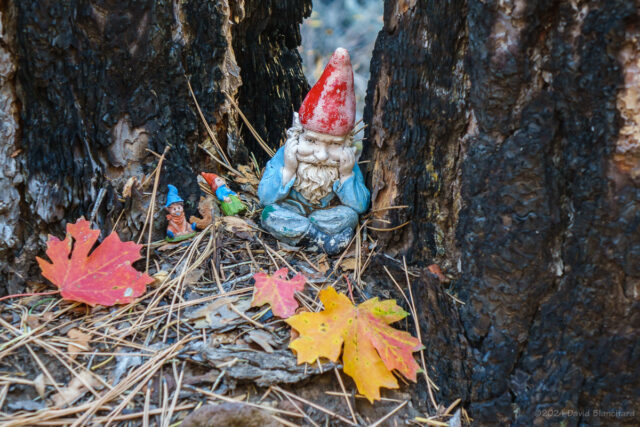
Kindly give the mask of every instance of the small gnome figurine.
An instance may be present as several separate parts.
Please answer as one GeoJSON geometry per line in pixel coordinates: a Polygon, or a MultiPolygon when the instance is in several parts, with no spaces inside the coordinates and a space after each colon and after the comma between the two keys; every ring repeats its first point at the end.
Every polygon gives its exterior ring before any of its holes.
{"type": "Polygon", "coordinates": [[[236,193],[228,188],[224,179],[215,174],[211,173],[202,172],[201,175],[209,185],[219,201],[221,209],[226,216],[235,215],[247,209],[246,207],[239,198],[236,193]]]}
{"type": "Polygon", "coordinates": [[[179,196],[177,188],[172,185],[168,185],[168,190],[167,201],[165,207],[168,213],[166,217],[168,221],[166,241],[171,242],[178,242],[189,238],[195,235],[196,223],[189,224],[186,219],[183,207],[184,200],[179,196]]]}

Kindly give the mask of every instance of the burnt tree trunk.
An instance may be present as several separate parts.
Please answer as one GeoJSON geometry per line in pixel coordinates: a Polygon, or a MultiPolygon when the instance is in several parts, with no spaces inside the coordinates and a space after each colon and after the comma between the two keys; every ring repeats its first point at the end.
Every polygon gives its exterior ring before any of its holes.
{"type": "Polygon", "coordinates": [[[376,227],[389,228],[411,221],[397,233],[377,233],[383,248],[422,266],[435,261],[456,278],[448,289],[427,274],[414,284],[431,375],[440,387],[438,398],[446,404],[460,396],[478,425],[493,423],[591,425],[631,424],[640,422],[640,140],[640,20],[637,1],[386,0],[384,26],[376,42],[365,113],[369,175],[376,227]],[[602,416],[593,411],[620,411],[602,416]],[[383,209],[406,204],[409,209],[383,209]]]}
{"type": "Polygon", "coordinates": [[[115,2],[104,0],[74,0],[50,1],[10,0],[0,3],[2,30],[0,45],[0,112],[2,120],[0,147],[3,163],[0,173],[0,270],[10,292],[18,292],[36,253],[42,249],[48,233],[62,234],[64,223],[83,215],[94,219],[108,232],[123,208],[126,212],[117,224],[122,238],[137,238],[144,221],[146,206],[136,196],[124,202],[121,193],[125,182],[132,177],[147,178],[159,162],[156,155],[171,145],[160,179],[162,193],[167,183],[175,183],[186,200],[186,210],[193,210],[198,199],[197,171],[218,169],[197,144],[212,147],[186,85],[189,78],[205,116],[229,156],[237,162],[246,161],[251,150],[260,158],[263,154],[248,133],[242,130],[240,118],[223,93],[233,96],[271,146],[276,148],[308,88],[297,50],[300,40],[299,25],[311,9],[311,0],[221,1],[180,0],[131,0],[115,2]]]}

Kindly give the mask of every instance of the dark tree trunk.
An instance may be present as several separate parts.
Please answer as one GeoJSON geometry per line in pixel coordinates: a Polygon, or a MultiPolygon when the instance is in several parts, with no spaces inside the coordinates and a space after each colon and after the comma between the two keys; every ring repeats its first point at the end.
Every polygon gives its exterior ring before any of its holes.
{"type": "Polygon", "coordinates": [[[122,203],[120,194],[127,179],[151,174],[159,160],[155,155],[171,144],[161,177],[162,193],[167,183],[175,183],[187,201],[186,210],[193,210],[198,199],[197,171],[218,169],[197,144],[211,145],[188,90],[186,77],[190,80],[202,110],[228,155],[236,161],[246,161],[249,149],[262,156],[251,136],[246,147],[240,119],[223,92],[237,99],[243,110],[276,147],[308,87],[297,50],[300,41],[299,24],[310,11],[311,1],[174,0],[170,1],[142,0],[119,1],[93,0],[34,1],[22,0],[1,3],[2,22],[0,92],[3,124],[0,151],[6,161],[0,174],[0,254],[4,276],[10,278],[10,291],[15,291],[50,231],[60,235],[65,221],[95,213],[94,220],[109,231],[122,209],[127,209],[117,226],[123,238],[136,238],[144,221],[146,206],[122,203]]]}
{"type": "Polygon", "coordinates": [[[377,227],[388,228],[412,221],[399,232],[378,234],[385,250],[406,256],[416,264],[439,263],[456,278],[449,290],[428,275],[414,283],[431,374],[441,388],[438,397],[447,403],[460,396],[477,423],[556,424],[563,420],[569,425],[605,425],[640,422],[640,167],[639,48],[640,26],[637,3],[629,1],[574,1],[386,0],[385,22],[376,44],[365,113],[368,130],[369,181],[375,209],[408,204],[408,210],[376,210],[377,227]],[[603,416],[593,411],[621,411],[603,416]],[[454,293],[462,305],[446,293],[454,293]]]}
{"type": "MultiPolygon", "coordinates": [[[[260,0],[247,0],[245,4],[246,15],[243,20],[233,27],[234,44],[243,83],[239,90],[240,106],[247,116],[250,122],[271,148],[275,150],[284,142],[285,130],[291,125],[293,114],[300,106],[309,88],[301,66],[301,60],[297,50],[301,42],[299,26],[303,18],[311,14],[311,0],[264,1],[260,0]]],[[[255,154],[257,158],[266,162],[269,158],[245,126],[242,134],[247,148],[255,154]]]]}

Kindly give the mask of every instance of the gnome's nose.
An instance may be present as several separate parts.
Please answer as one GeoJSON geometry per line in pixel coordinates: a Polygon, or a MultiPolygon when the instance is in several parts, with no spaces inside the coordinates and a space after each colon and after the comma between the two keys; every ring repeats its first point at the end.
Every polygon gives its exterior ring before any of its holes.
{"type": "Polygon", "coordinates": [[[314,154],[318,161],[323,162],[327,160],[328,156],[328,152],[326,148],[322,146],[316,148],[314,154]]]}

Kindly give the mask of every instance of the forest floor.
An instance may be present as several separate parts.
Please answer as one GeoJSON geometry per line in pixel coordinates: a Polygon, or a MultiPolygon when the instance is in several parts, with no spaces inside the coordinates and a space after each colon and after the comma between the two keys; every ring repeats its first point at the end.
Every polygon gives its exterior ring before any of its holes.
{"type": "MultiPolygon", "coordinates": [[[[170,245],[163,241],[151,242],[145,258],[134,265],[140,270],[147,269],[155,280],[144,295],[131,304],[112,307],[94,306],[66,301],[58,296],[34,295],[0,301],[0,423],[4,426],[48,425],[154,425],[158,426],[287,425],[460,425],[460,412],[451,418],[457,408],[438,405],[437,412],[426,402],[416,402],[411,386],[399,376],[400,389],[382,391],[383,398],[373,404],[357,393],[354,382],[341,372],[341,364],[328,361],[311,366],[297,364],[295,355],[288,347],[291,331],[284,321],[273,316],[268,306],[250,308],[254,273],[273,272],[283,267],[307,277],[306,290],[296,295],[304,310],[321,311],[318,290],[331,286],[350,295],[357,304],[374,296],[387,297],[400,296],[398,303],[410,312],[412,307],[407,286],[416,273],[402,262],[378,252],[365,216],[348,249],[334,258],[307,249],[282,245],[259,228],[259,205],[256,195],[259,173],[256,167],[243,167],[233,180],[240,185],[238,193],[249,210],[237,217],[214,216],[213,223],[189,241],[170,245]],[[379,275],[386,275],[399,287],[395,295],[381,295],[374,287],[379,275]],[[370,268],[379,258],[396,266],[395,278],[387,268],[370,268]]],[[[51,285],[41,278],[31,283],[31,292],[50,290],[51,285]]],[[[393,326],[403,330],[411,329],[413,320],[411,316],[393,326]]],[[[152,228],[152,217],[147,214],[147,229],[152,228]]],[[[418,381],[426,381],[426,375],[420,374],[418,381]]],[[[155,190],[147,195],[155,200],[155,190]]]]}

